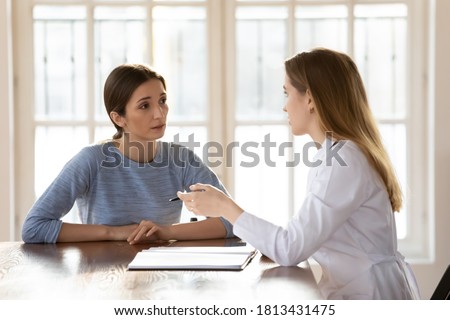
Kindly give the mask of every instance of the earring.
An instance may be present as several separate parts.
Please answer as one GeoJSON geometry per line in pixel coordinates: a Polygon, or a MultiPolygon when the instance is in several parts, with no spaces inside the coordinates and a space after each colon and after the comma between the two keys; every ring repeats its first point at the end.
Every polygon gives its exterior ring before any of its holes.
{"type": "Polygon", "coordinates": [[[310,108],[309,111],[311,115],[314,111],[314,108],[310,108]]]}

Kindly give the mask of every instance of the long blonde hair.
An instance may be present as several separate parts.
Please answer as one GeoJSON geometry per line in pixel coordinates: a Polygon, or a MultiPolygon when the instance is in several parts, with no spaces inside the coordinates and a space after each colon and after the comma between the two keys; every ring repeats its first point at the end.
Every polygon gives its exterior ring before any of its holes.
{"type": "Polygon", "coordinates": [[[369,162],[378,173],[385,184],[393,211],[399,211],[402,205],[402,195],[401,188],[386,150],[384,146],[375,120],[369,106],[365,89],[356,65],[348,55],[324,48],[318,48],[308,52],[300,53],[285,61],[285,67],[286,73],[294,87],[301,93],[305,93],[308,88],[314,100],[320,125],[323,132],[332,132],[334,138],[338,140],[350,140],[357,144],[366,156],[369,162]]]}

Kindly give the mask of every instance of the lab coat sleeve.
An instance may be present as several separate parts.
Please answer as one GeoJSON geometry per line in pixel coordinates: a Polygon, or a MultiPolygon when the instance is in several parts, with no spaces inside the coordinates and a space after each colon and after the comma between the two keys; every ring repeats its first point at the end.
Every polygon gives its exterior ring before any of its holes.
{"type": "Polygon", "coordinates": [[[346,165],[341,164],[334,160],[327,165],[324,158],[322,165],[313,169],[306,197],[299,211],[289,222],[286,228],[272,224],[245,211],[234,223],[234,234],[251,244],[265,255],[281,265],[286,266],[296,265],[307,259],[320,248],[323,243],[363,204],[368,195],[366,186],[370,179],[369,170],[373,170],[368,164],[364,155],[353,144],[353,147],[343,147],[340,154],[346,165]]]}

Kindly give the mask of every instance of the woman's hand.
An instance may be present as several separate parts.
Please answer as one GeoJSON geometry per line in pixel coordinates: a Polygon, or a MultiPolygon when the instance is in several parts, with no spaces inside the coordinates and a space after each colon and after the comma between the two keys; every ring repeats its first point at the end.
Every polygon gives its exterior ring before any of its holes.
{"type": "Polygon", "coordinates": [[[186,193],[178,192],[177,195],[184,203],[188,210],[197,215],[212,217],[218,217],[222,216],[233,224],[243,211],[233,200],[220,190],[211,185],[201,184],[199,183],[194,185],[190,186],[190,190],[194,192],[186,193]]]}
{"type": "Polygon", "coordinates": [[[128,237],[127,240],[129,244],[134,244],[152,241],[158,240],[162,240],[163,238],[167,238],[169,229],[169,227],[165,226],[161,226],[156,224],[151,221],[147,220],[142,220],[139,224],[128,237]]]}

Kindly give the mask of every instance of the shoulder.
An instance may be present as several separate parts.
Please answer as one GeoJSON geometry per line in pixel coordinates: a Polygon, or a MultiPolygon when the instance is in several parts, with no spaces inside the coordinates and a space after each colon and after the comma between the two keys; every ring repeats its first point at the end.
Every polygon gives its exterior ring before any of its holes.
{"type": "Polygon", "coordinates": [[[366,156],[357,144],[350,140],[341,140],[334,145],[331,150],[331,155],[334,155],[334,159],[336,161],[340,159],[344,160],[345,164],[353,166],[362,166],[364,167],[368,165],[367,157],[366,156]]]}
{"type": "Polygon", "coordinates": [[[344,181],[350,182],[350,180],[363,182],[362,181],[371,178],[373,169],[371,167],[366,156],[360,148],[353,141],[347,140],[342,140],[333,144],[325,144],[323,147],[320,166],[320,173],[325,178],[337,178],[344,181]],[[353,178],[358,177],[358,180],[353,178]]]}
{"type": "Polygon", "coordinates": [[[374,169],[370,165],[364,153],[354,142],[346,140],[342,140],[330,148],[330,145],[323,147],[321,159],[321,163],[311,176],[310,187],[310,192],[329,205],[336,207],[345,207],[351,203],[354,205],[358,205],[364,202],[372,192],[373,188],[377,184],[374,173],[374,169]]]}
{"type": "Polygon", "coordinates": [[[346,168],[348,172],[354,176],[358,175],[361,181],[366,183],[366,184],[375,186],[380,189],[385,189],[385,185],[381,178],[379,174],[369,160],[368,157],[356,143],[347,140],[347,142],[342,149],[342,158],[346,164],[346,168]]]}
{"type": "Polygon", "coordinates": [[[101,162],[109,153],[112,153],[111,149],[108,147],[113,146],[111,142],[105,142],[97,143],[89,145],[84,147],[72,158],[71,162],[76,164],[87,163],[91,165],[97,164],[101,162]]]}
{"type": "Polygon", "coordinates": [[[112,153],[112,149],[116,148],[115,147],[111,141],[103,141],[101,142],[92,144],[84,147],[79,153],[83,155],[92,158],[99,158],[99,159],[104,157],[110,153],[112,153]]]}
{"type": "Polygon", "coordinates": [[[314,158],[315,162],[311,163],[312,167],[331,168],[343,167],[344,168],[355,165],[363,165],[367,163],[367,159],[362,151],[353,141],[347,140],[340,140],[334,142],[330,140],[326,140],[319,150],[314,158]]]}

